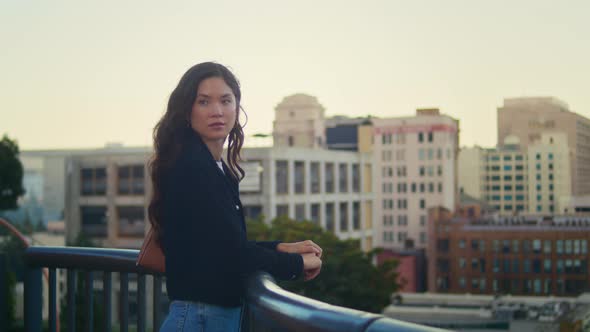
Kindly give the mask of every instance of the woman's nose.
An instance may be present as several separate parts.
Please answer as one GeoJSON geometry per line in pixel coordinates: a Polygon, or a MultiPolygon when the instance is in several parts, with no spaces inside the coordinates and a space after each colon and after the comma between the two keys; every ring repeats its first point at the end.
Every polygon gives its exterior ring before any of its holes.
{"type": "Polygon", "coordinates": [[[222,116],[223,114],[223,110],[220,104],[215,103],[212,108],[212,116],[222,116]]]}

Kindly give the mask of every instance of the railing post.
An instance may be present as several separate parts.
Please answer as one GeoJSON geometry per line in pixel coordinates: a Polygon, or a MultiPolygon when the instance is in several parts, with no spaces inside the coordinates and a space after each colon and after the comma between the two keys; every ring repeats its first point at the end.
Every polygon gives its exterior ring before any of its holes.
{"type": "Polygon", "coordinates": [[[38,267],[27,267],[25,274],[24,296],[25,298],[25,310],[24,314],[25,324],[25,331],[30,332],[41,331],[42,327],[42,269],[38,267]]]}

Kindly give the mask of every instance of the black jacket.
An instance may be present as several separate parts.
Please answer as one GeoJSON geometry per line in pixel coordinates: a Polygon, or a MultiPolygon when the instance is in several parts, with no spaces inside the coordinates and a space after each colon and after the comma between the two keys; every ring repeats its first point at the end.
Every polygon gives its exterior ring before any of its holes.
{"type": "Polygon", "coordinates": [[[222,306],[239,306],[244,293],[244,282],[246,277],[257,270],[267,271],[279,279],[293,279],[301,275],[303,270],[303,261],[301,255],[275,251],[278,242],[253,242],[247,240],[245,221],[239,196],[238,183],[232,176],[224,163],[225,174],[219,169],[207,147],[196,134],[191,134],[189,141],[173,166],[163,179],[162,191],[163,217],[162,228],[163,232],[162,245],[166,260],[166,281],[169,300],[199,301],[222,306]]]}

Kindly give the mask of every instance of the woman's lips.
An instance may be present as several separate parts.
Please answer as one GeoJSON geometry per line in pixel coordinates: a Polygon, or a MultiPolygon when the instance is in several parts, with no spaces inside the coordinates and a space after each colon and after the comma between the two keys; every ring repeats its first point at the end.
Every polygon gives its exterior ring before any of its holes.
{"type": "Polygon", "coordinates": [[[209,127],[214,128],[220,128],[224,126],[224,123],[218,122],[210,124],[209,123],[209,127]]]}

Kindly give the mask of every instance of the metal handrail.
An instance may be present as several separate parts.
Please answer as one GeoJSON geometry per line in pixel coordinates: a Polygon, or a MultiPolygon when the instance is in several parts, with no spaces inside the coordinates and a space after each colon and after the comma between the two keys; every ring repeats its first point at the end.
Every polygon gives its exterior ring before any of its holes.
{"type": "MultiPolygon", "coordinates": [[[[251,320],[258,322],[267,327],[290,331],[365,331],[369,332],[392,331],[442,331],[431,327],[402,322],[380,315],[332,305],[289,292],[279,287],[268,273],[260,272],[250,277],[247,282],[246,302],[251,320]]],[[[160,273],[135,265],[139,250],[96,248],[65,247],[30,247],[25,252],[25,258],[29,268],[60,268],[146,274],[162,277],[160,273]]]]}

